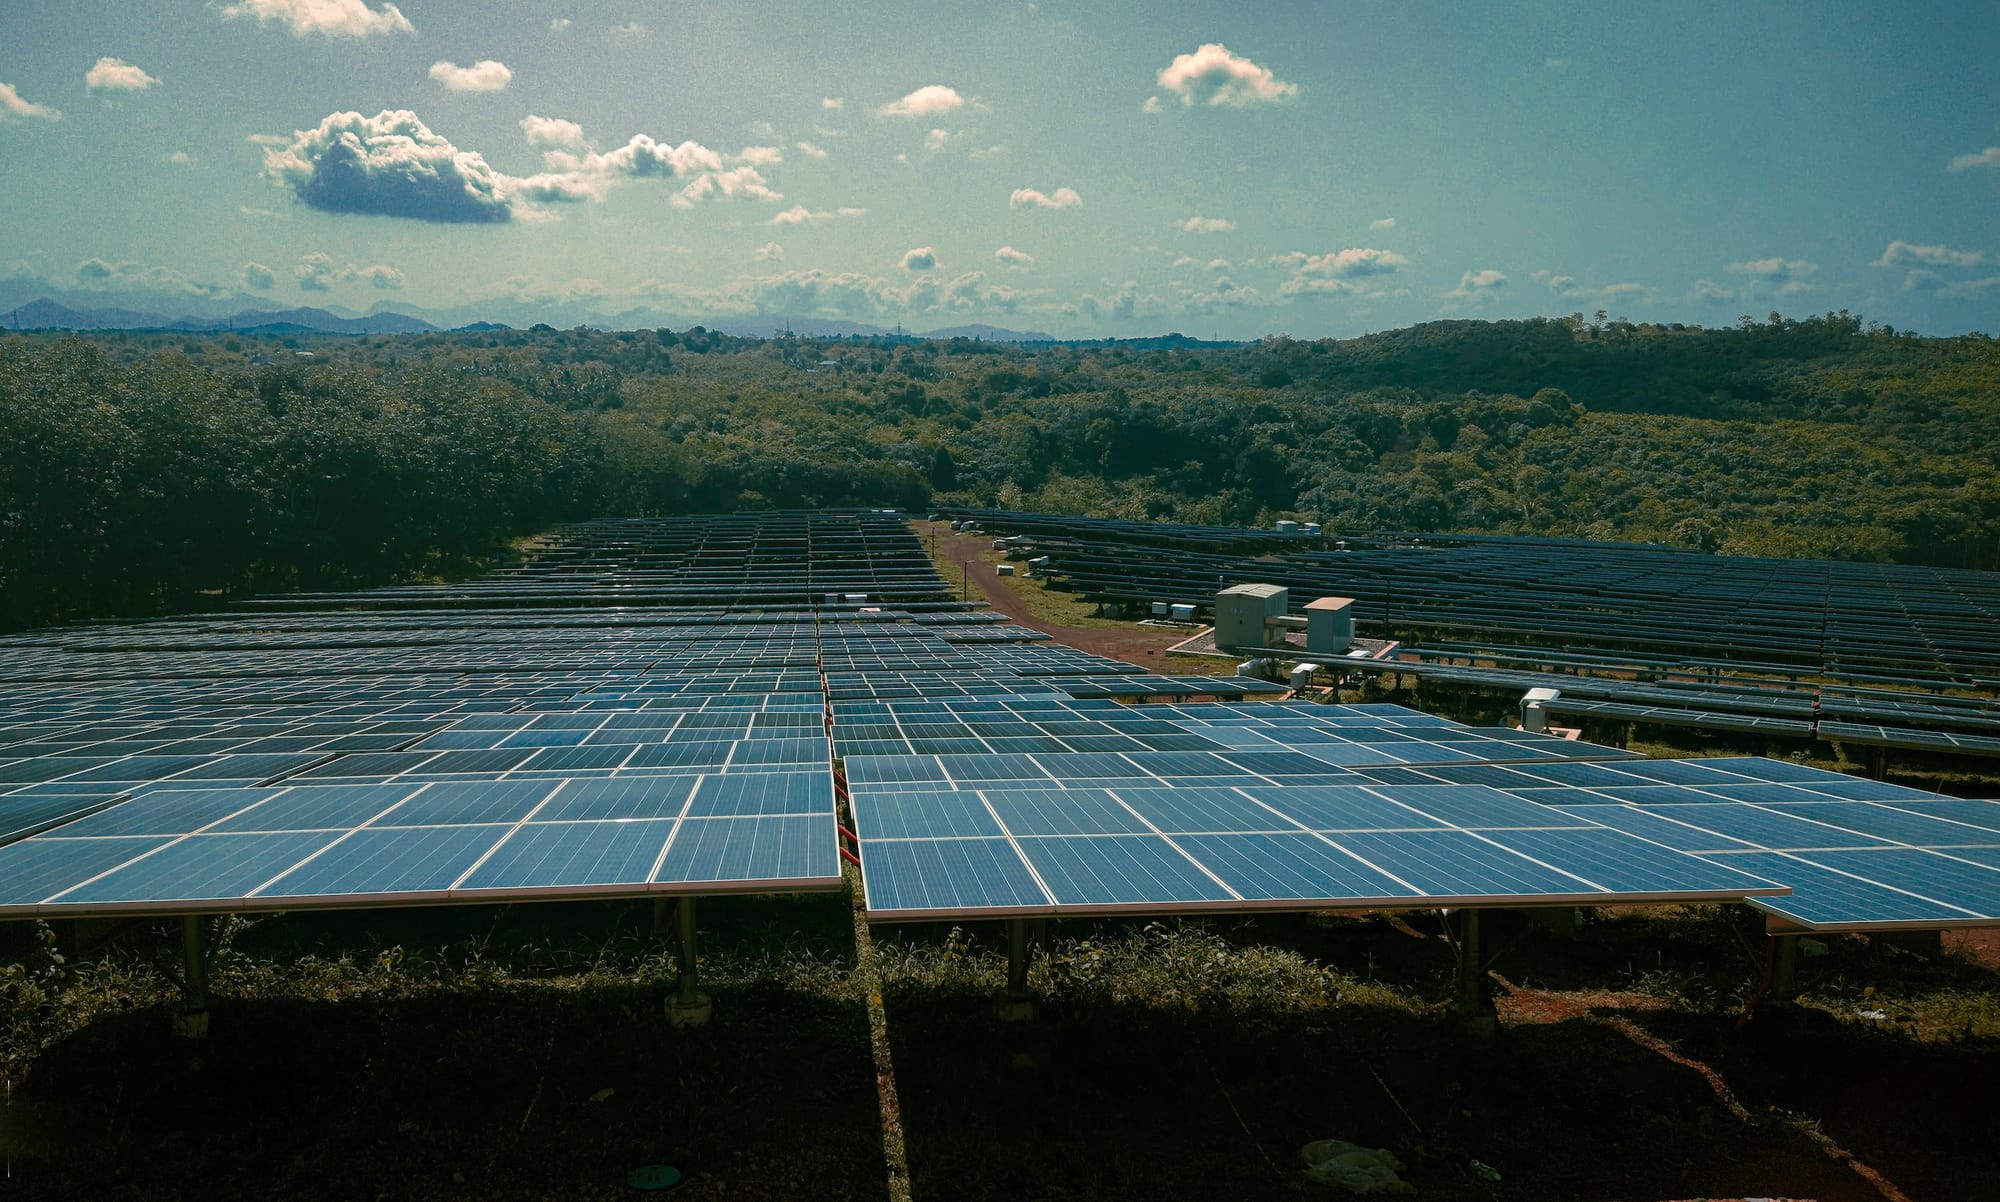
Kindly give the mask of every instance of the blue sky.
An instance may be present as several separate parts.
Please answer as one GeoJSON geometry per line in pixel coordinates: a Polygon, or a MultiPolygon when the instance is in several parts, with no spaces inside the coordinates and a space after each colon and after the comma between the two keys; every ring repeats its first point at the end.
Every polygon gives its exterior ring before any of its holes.
{"type": "Polygon", "coordinates": [[[670,318],[817,316],[926,329],[977,322],[1070,335],[1342,336],[1442,317],[1610,312],[1630,319],[1732,324],[1741,313],[1849,311],[1929,334],[2000,330],[2000,19],[1991,5],[1157,4],[707,4],[333,0],[9,1],[0,19],[0,276],[121,303],[335,307],[656,325],[670,318]]]}

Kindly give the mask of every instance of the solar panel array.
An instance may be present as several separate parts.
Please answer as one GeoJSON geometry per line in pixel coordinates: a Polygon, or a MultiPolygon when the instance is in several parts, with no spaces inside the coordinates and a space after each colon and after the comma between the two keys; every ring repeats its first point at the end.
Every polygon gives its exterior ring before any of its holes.
{"type": "Polygon", "coordinates": [[[1213,527],[1189,535],[1177,528],[993,511],[958,511],[992,529],[1029,535],[1054,576],[1087,597],[1113,603],[1176,602],[1209,605],[1219,587],[1251,580],[1286,585],[1296,607],[1320,595],[1349,596],[1363,631],[1405,636],[1398,662],[1353,665],[1487,687],[1562,689],[1567,713],[1961,754],[2000,755],[2000,574],[1924,567],[1714,556],[1629,544],[1426,534],[1353,539],[1341,550],[1299,550],[1249,559],[1246,544],[1213,527]]]}
{"type": "Polygon", "coordinates": [[[478,582],[298,598],[177,620],[62,628],[0,638],[0,917],[212,911],[840,888],[837,792],[849,792],[869,914],[880,919],[997,915],[1751,899],[1785,922],[1827,928],[1995,921],[1993,809],[1760,760],[1684,764],[1508,729],[1471,727],[1404,708],[1244,699],[1272,687],[1244,679],[1164,676],[1081,652],[952,601],[901,516],[867,511],[720,519],[711,538],[693,521],[593,523],[550,538],[526,563],[478,582]]]}

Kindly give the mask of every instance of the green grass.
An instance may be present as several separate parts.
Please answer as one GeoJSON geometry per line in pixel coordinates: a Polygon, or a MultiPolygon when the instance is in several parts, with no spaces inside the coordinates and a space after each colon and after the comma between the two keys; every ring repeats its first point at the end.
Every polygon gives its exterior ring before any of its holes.
{"type": "Polygon", "coordinates": [[[717,1005],[710,1026],[676,1032],[661,1016],[676,968],[641,902],[270,916],[218,924],[211,1038],[186,1044],[167,1034],[177,994],[177,926],[140,923],[86,956],[64,955],[58,930],[26,924],[0,930],[1,1067],[11,1096],[0,1138],[13,1166],[5,1197],[621,1197],[631,1168],[666,1160],[688,1173],[683,1198],[889,1197],[866,999],[882,997],[914,1198],[1299,1198],[1295,1149],[1326,1136],[1393,1148],[1426,1199],[1772,1195],[1849,1198],[1860,1179],[1821,1150],[1831,1140],[1918,1197],[1976,1197],[2000,1170],[1979,1102],[2000,1063],[2000,973],[1950,955],[1927,958],[1845,937],[1800,962],[1801,1003],[1738,1022],[1758,975],[1757,921],[1734,907],[1591,913],[1573,940],[1501,912],[1486,923],[1494,970],[1529,996],[1570,1000],[1568,1017],[1513,1020],[1496,1040],[1467,1040],[1443,1021],[1452,957],[1433,914],[1053,922],[1030,964],[1038,1021],[1002,1026],[991,1010],[1007,974],[999,923],[881,925],[873,931],[870,972],[858,971],[847,896],[703,901],[702,976],[717,1005]],[[1614,1015],[1721,1073],[1750,1117],[1737,1119],[1703,1079],[1598,1020],[1614,1015]],[[1469,1169],[1474,1159],[1502,1170],[1498,1186],[1469,1169]]]}

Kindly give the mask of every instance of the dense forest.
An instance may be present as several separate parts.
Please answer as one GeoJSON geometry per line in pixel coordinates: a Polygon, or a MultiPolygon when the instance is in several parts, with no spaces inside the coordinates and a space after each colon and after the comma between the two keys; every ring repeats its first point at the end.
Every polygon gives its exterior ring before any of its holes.
{"type": "Polygon", "coordinates": [[[1348,340],[1006,345],[971,341],[738,339],[707,331],[477,330],[404,336],[108,334],[0,337],[0,626],[180,608],[244,589],[335,587],[451,573],[552,522],[591,515],[938,501],[1231,525],[1302,516],[1337,531],[1454,530],[1660,541],[1718,552],[2000,567],[2000,343],[1988,337],[1918,338],[1841,313],[1710,330],[1586,319],[1435,323],[1348,340]]]}

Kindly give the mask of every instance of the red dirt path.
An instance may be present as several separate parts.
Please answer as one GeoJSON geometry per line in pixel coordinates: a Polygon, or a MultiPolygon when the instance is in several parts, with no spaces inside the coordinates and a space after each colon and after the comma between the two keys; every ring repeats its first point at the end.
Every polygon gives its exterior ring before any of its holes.
{"type": "MultiPolygon", "coordinates": [[[[1185,639],[1185,632],[1163,629],[1053,625],[1032,616],[1007,579],[1000,577],[982,556],[991,552],[991,536],[952,533],[945,523],[938,523],[936,538],[942,576],[954,586],[959,583],[949,565],[959,563],[977,592],[983,592],[995,610],[1021,626],[1048,635],[1067,646],[1163,672],[1161,657],[1167,648],[1185,639]]],[[[920,537],[929,538],[928,532],[920,529],[920,537]]]]}

